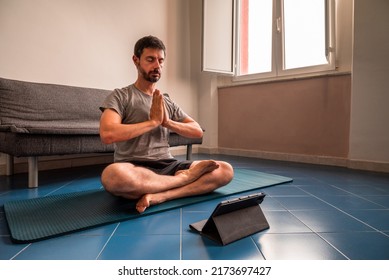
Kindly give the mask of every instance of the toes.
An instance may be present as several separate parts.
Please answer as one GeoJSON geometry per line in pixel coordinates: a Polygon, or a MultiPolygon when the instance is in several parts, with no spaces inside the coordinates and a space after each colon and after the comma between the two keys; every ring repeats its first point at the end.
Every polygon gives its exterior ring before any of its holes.
{"type": "Polygon", "coordinates": [[[136,206],[136,209],[139,213],[143,213],[146,209],[148,207],[140,206],[136,206]]]}
{"type": "Polygon", "coordinates": [[[136,209],[139,213],[143,213],[147,208],[148,207],[150,206],[150,201],[148,197],[148,195],[144,195],[144,196],[140,198],[136,205],[136,209]]]}

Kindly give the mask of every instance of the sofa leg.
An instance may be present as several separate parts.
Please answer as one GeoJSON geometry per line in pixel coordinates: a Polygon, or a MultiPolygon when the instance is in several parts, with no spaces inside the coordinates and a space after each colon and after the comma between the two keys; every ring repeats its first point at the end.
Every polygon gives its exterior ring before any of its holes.
{"type": "Polygon", "coordinates": [[[192,156],[192,144],[188,144],[187,147],[186,159],[189,160],[191,160],[192,156]]]}
{"type": "Polygon", "coordinates": [[[9,176],[14,174],[14,157],[11,155],[7,154],[5,155],[6,157],[6,175],[9,176]]]}
{"type": "Polygon", "coordinates": [[[28,187],[30,188],[34,188],[38,187],[38,157],[36,156],[32,157],[28,157],[28,187]]]}

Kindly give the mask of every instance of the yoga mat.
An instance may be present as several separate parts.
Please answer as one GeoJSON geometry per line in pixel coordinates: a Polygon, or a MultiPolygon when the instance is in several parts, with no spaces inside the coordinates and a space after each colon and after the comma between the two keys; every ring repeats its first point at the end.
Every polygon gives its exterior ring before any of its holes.
{"type": "Polygon", "coordinates": [[[10,231],[12,241],[16,243],[29,243],[94,227],[141,217],[155,213],[188,205],[209,200],[284,183],[293,181],[291,178],[249,170],[241,169],[235,169],[235,175],[233,180],[227,185],[209,194],[205,195],[189,197],[170,201],[148,208],[144,213],[140,214],[135,210],[136,201],[128,200],[110,195],[103,189],[62,194],[32,199],[13,201],[8,202],[4,204],[4,209],[6,218],[10,231]]]}

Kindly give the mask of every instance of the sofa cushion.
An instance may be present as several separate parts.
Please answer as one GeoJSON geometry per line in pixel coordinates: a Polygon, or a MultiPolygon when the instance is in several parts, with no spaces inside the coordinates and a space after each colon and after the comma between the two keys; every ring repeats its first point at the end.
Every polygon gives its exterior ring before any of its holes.
{"type": "Polygon", "coordinates": [[[34,134],[2,132],[0,132],[0,152],[6,153],[16,157],[37,156],[62,155],[77,154],[100,153],[112,153],[114,150],[114,145],[106,145],[101,142],[99,136],[95,135],[80,135],[70,134],[66,135],[44,134],[34,134]]]}
{"type": "Polygon", "coordinates": [[[0,131],[9,131],[17,133],[52,134],[99,134],[99,120],[102,113],[99,109],[105,97],[112,91],[97,89],[51,84],[36,83],[12,80],[0,78],[0,131]]]}

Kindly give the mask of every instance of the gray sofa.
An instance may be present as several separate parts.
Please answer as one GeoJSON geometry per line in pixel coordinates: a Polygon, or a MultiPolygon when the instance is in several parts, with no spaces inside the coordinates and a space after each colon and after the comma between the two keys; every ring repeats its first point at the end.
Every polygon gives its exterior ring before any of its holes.
{"type": "MultiPolygon", "coordinates": [[[[7,154],[7,175],[13,175],[14,157],[28,157],[28,165],[29,187],[38,187],[38,156],[98,153],[113,153],[114,145],[106,145],[101,142],[99,134],[99,121],[101,114],[99,107],[104,99],[110,92],[106,90],[51,84],[34,83],[0,78],[0,152],[7,154]]],[[[171,132],[169,140],[170,146],[187,145],[187,159],[191,159],[192,144],[202,144],[202,138],[191,139],[183,137],[171,132]]]]}

